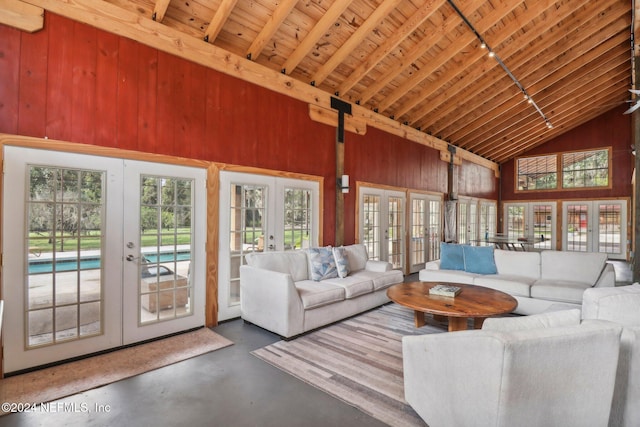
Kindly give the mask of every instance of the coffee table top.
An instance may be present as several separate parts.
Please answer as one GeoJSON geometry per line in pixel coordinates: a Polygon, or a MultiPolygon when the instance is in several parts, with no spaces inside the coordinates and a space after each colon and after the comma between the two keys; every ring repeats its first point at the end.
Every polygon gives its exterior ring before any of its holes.
{"type": "Polygon", "coordinates": [[[451,317],[485,317],[512,312],[517,306],[517,300],[508,294],[490,288],[479,286],[455,283],[427,282],[411,282],[392,285],[387,291],[387,296],[393,301],[399,304],[415,310],[433,314],[451,317]],[[445,284],[461,287],[461,292],[454,297],[448,297],[428,294],[429,289],[439,284],[445,284]]]}

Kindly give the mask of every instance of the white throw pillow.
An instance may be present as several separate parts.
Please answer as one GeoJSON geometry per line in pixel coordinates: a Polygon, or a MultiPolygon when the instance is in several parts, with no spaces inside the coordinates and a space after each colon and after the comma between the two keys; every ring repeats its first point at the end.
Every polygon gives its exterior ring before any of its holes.
{"type": "Polygon", "coordinates": [[[333,254],[335,261],[337,269],[338,276],[341,278],[347,277],[349,273],[349,262],[347,253],[344,247],[337,247],[333,249],[333,254]]]}

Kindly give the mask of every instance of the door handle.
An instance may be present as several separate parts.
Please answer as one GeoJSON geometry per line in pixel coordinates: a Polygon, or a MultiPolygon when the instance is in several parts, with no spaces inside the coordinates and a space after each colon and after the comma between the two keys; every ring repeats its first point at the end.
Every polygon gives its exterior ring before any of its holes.
{"type": "Polygon", "coordinates": [[[126,260],[131,262],[132,261],[133,261],[137,258],[133,256],[135,255],[130,254],[126,256],[126,260]]]}

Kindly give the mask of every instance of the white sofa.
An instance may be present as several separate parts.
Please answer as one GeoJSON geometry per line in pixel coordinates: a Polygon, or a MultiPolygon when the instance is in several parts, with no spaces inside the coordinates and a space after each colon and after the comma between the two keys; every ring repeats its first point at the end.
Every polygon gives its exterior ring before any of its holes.
{"type": "Polygon", "coordinates": [[[430,426],[519,426],[607,427],[610,414],[620,347],[621,327],[611,322],[593,321],[580,324],[580,310],[564,310],[524,317],[487,319],[481,330],[403,337],[404,398],[430,426]]]}
{"type": "Polygon", "coordinates": [[[460,270],[440,268],[441,260],[428,262],[419,273],[419,279],[423,281],[444,282],[453,282],[483,286],[498,290],[512,295],[519,303],[514,313],[528,315],[543,312],[552,308],[577,308],[581,307],[584,290],[594,287],[615,287],[615,272],[613,266],[607,262],[607,254],[598,253],[572,252],[547,250],[540,252],[511,251],[484,247],[483,251],[492,250],[496,273],[490,274],[475,273],[473,269],[460,270]]]}
{"type": "Polygon", "coordinates": [[[618,368],[609,424],[609,427],[635,427],[640,426],[640,284],[636,283],[632,285],[610,288],[593,288],[585,291],[582,308],[582,317],[584,322],[594,319],[605,320],[617,323],[623,327],[621,339],[620,356],[618,360],[618,368]]]}
{"type": "Polygon", "coordinates": [[[387,262],[368,259],[366,247],[362,243],[342,247],[347,264],[343,266],[349,273],[344,277],[333,277],[320,280],[312,280],[312,265],[309,255],[314,248],[292,251],[251,253],[246,255],[247,265],[240,266],[241,315],[244,320],[273,332],[284,338],[289,338],[373,308],[388,302],[386,290],[389,286],[403,281],[402,271],[392,269],[392,265],[387,262]]]}

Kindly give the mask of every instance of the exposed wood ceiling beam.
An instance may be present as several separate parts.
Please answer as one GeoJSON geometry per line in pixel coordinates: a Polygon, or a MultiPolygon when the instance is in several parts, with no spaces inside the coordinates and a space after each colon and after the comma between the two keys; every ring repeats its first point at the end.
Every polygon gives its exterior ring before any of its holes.
{"type": "Polygon", "coordinates": [[[282,23],[287,17],[295,5],[297,4],[298,0],[284,0],[277,6],[275,11],[249,48],[246,53],[246,57],[254,61],[256,60],[266,45],[272,38],[282,23]]]}
{"type": "Polygon", "coordinates": [[[291,74],[295,68],[299,65],[300,61],[312,50],[318,41],[327,30],[331,26],[339,19],[341,15],[347,8],[351,2],[347,0],[341,0],[333,3],[327,11],[294,51],[287,59],[284,63],[282,68],[286,74],[291,74]]]}
{"type": "Polygon", "coordinates": [[[354,98],[359,100],[361,104],[365,104],[379,92],[397,76],[413,63],[425,54],[430,47],[437,44],[442,38],[456,27],[462,24],[462,20],[452,11],[444,19],[443,23],[433,32],[427,35],[423,40],[403,56],[393,63],[391,67],[381,76],[376,78],[375,82],[354,98]]]}
{"type": "Polygon", "coordinates": [[[205,32],[204,39],[208,42],[213,44],[223,27],[233,10],[238,0],[222,0],[222,1],[205,32]]]}
{"type": "MultiPolygon", "coordinates": [[[[472,54],[462,62],[446,71],[446,80],[451,81],[457,79],[459,74],[477,61],[483,60],[482,66],[475,67],[470,71],[472,75],[446,92],[450,97],[453,91],[459,91],[476,83],[476,79],[494,69],[499,69],[500,74],[504,72],[499,66],[498,62],[487,57],[487,50],[475,48],[472,54]]],[[[445,99],[444,94],[412,114],[409,118],[404,118],[404,115],[417,106],[420,101],[429,97],[438,89],[438,85],[428,82],[418,95],[409,102],[404,103],[398,111],[394,111],[394,115],[403,118],[411,124],[423,127],[427,127],[425,123],[418,123],[418,121],[428,115],[430,123],[437,119],[432,115],[434,111],[440,115],[444,114],[443,110],[437,108],[445,99]]],[[[515,35],[523,29],[519,20],[506,25],[498,35],[494,35],[491,41],[493,47],[503,60],[509,56],[511,50],[517,50],[520,46],[524,46],[533,38],[528,31],[517,42],[507,44],[504,49],[500,47],[507,41],[512,39],[515,35]]],[[[521,20],[533,19],[551,8],[555,9],[554,1],[546,0],[530,5],[523,14],[521,20]]],[[[487,16],[479,21],[475,28],[482,33],[493,26],[495,18],[488,22],[491,17],[487,16]]],[[[554,10],[551,19],[554,25],[565,15],[554,10]]],[[[512,10],[505,10],[498,18],[502,20],[507,12],[511,14],[512,10]]],[[[435,129],[429,129],[434,133],[440,132],[435,129]]],[[[549,28],[551,26],[542,24],[539,25],[549,28]]],[[[514,65],[509,61],[509,67],[514,65]]]]}
{"type": "Polygon", "coordinates": [[[34,33],[44,28],[44,11],[43,9],[24,2],[20,0],[0,0],[0,24],[7,25],[29,33],[34,33]]]}
{"type": "MultiPolygon", "coordinates": [[[[446,96],[453,96],[458,95],[467,100],[466,105],[468,109],[480,105],[486,106],[487,98],[473,99],[474,95],[490,91],[492,99],[498,95],[493,87],[495,81],[493,77],[487,73],[485,67],[478,67],[467,77],[467,84],[459,84],[437,96],[429,103],[434,108],[429,112],[425,107],[414,113],[416,117],[421,117],[416,121],[410,121],[410,123],[429,129],[436,134],[443,131],[448,125],[447,118],[456,113],[452,105],[443,106],[447,101],[446,96]]],[[[546,20],[540,24],[540,33],[531,31],[523,34],[517,39],[517,43],[511,43],[502,48],[500,54],[507,58],[511,68],[528,87],[529,83],[519,68],[529,60],[544,53],[549,47],[543,43],[535,43],[542,33],[553,30],[558,31],[563,31],[568,34],[573,32],[575,28],[555,28],[560,21],[576,11],[580,6],[589,1],[582,0],[565,3],[548,11],[546,20]],[[520,46],[528,46],[523,51],[520,46]]],[[[577,15],[577,22],[593,18],[593,10],[587,10],[577,15]]],[[[497,63],[487,58],[492,69],[498,69],[497,63]]],[[[555,54],[553,59],[557,61],[563,60],[564,54],[558,59],[559,55],[555,54]]],[[[568,48],[563,41],[562,53],[568,48]]]]}
{"type": "Polygon", "coordinates": [[[340,86],[337,92],[344,94],[351,90],[355,84],[370,72],[374,68],[378,65],[381,60],[388,55],[405,39],[423,23],[427,19],[435,13],[446,0],[441,0],[437,1],[426,1],[417,12],[411,15],[398,31],[393,34],[357,67],[340,86]]]}
{"type": "MultiPolygon", "coordinates": [[[[458,54],[468,47],[469,44],[476,48],[475,57],[483,56],[486,52],[479,48],[479,43],[475,35],[465,26],[462,30],[462,35],[457,38],[454,46],[442,51],[425,66],[415,73],[400,86],[396,89],[394,93],[385,97],[384,101],[378,105],[379,112],[383,112],[387,110],[405,94],[409,92],[430,76],[443,65],[452,57],[458,54]]],[[[498,23],[516,8],[516,3],[506,2],[500,4],[489,14],[479,21],[475,27],[479,32],[483,33],[498,23]]],[[[424,95],[418,94],[410,104],[402,107],[403,111],[407,111],[415,106],[420,100],[424,99],[424,95]]],[[[469,58],[465,58],[464,63],[467,68],[471,62],[476,62],[469,58]]],[[[403,112],[393,112],[399,117],[403,115],[403,112]]],[[[542,4],[552,0],[545,0],[542,4]]]]}
{"type": "MultiPolygon", "coordinates": [[[[583,55],[578,54],[574,61],[562,61],[567,65],[531,87],[532,93],[539,94],[535,96],[544,108],[549,110],[548,103],[544,97],[544,91],[554,90],[553,96],[557,97],[562,89],[552,87],[569,76],[576,82],[590,82],[583,78],[589,73],[598,73],[600,68],[596,68],[597,58],[611,49],[620,45],[622,36],[607,41],[592,50],[588,50],[583,55]],[[591,67],[580,66],[588,62],[591,67]]],[[[481,131],[474,133],[469,131],[479,123],[485,123],[488,115],[495,115],[495,110],[478,117],[465,128],[468,138],[464,147],[471,150],[476,149],[491,140],[498,133],[510,126],[516,125],[515,117],[506,115],[501,118],[499,112],[489,125],[483,126],[481,131]]],[[[504,104],[512,106],[525,102],[521,97],[510,97],[504,104]]],[[[607,57],[606,63],[601,66],[607,69],[611,65],[617,65],[616,61],[611,64],[611,58],[607,57]]],[[[574,90],[575,86],[564,90],[574,90]]],[[[557,112],[553,112],[553,116],[557,116],[557,112]]],[[[454,133],[451,137],[460,134],[454,133]]],[[[527,108],[526,111],[534,112],[527,108]]]]}
{"type": "Polygon", "coordinates": [[[331,56],[329,60],[318,69],[313,76],[312,80],[316,86],[319,86],[334,69],[344,61],[344,60],[364,39],[396,6],[398,0],[385,0],[382,4],[376,8],[372,14],[367,18],[338,50],[331,56]]]}
{"type": "Polygon", "coordinates": [[[152,16],[152,19],[158,22],[162,22],[164,18],[171,0],[156,0],[152,16]]]}
{"type": "MultiPolygon", "coordinates": [[[[99,0],[28,0],[33,4],[60,15],[124,37],[130,38],[153,48],[166,52],[248,82],[258,83],[268,89],[326,109],[331,109],[331,95],[310,85],[302,83],[282,73],[275,71],[219,48],[210,43],[204,43],[199,39],[109,3],[99,0]]],[[[358,105],[352,105],[352,115],[363,120],[368,125],[392,134],[440,151],[447,151],[448,143],[399,123],[358,105]]],[[[498,176],[500,167],[494,162],[461,149],[457,153],[461,158],[492,170],[498,176]]]]}

